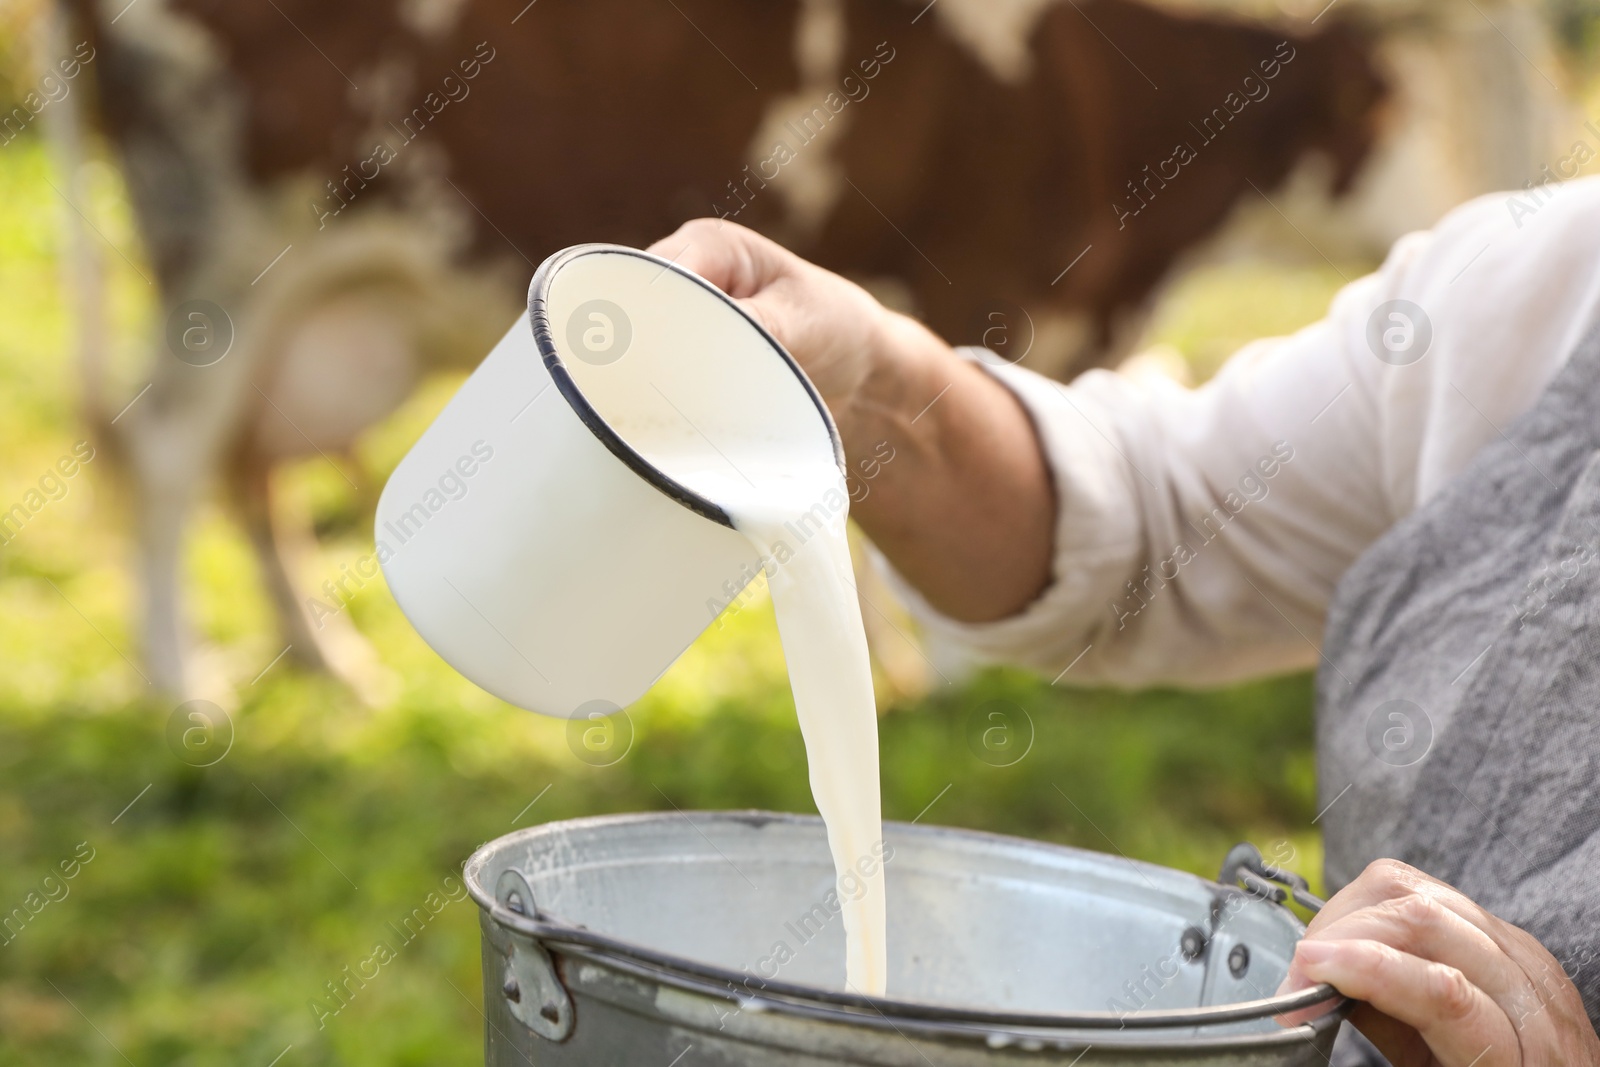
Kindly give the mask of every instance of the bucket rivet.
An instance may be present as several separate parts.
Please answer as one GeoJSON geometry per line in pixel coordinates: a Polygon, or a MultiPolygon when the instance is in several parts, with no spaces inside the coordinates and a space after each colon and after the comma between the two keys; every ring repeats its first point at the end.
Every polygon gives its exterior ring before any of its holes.
{"type": "Polygon", "coordinates": [[[555,1002],[551,1001],[544,1004],[541,1008],[539,1014],[545,1019],[553,1024],[558,1023],[560,1016],[559,1007],[555,1002]]]}
{"type": "Polygon", "coordinates": [[[526,915],[526,908],[520,893],[513,892],[507,896],[506,907],[515,914],[522,915],[526,915]]]}
{"type": "Polygon", "coordinates": [[[1228,964],[1230,972],[1236,979],[1243,978],[1248,970],[1250,962],[1250,952],[1247,946],[1241,943],[1234,946],[1228,957],[1228,964]]]}
{"type": "Polygon", "coordinates": [[[521,993],[520,986],[514,977],[507,977],[503,985],[502,991],[506,999],[514,1003],[519,1003],[521,998],[521,993]]]}
{"type": "Polygon", "coordinates": [[[1203,954],[1208,942],[1206,934],[1197,927],[1191,926],[1183,931],[1180,944],[1182,955],[1186,961],[1193,962],[1203,954]]]}

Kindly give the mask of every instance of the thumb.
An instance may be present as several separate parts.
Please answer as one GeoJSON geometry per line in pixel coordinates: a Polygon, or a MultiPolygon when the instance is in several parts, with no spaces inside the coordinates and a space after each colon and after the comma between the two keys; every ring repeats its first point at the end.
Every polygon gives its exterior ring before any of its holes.
{"type": "Polygon", "coordinates": [[[791,273],[801,261],[778,244],[738,224],[712,218],[689,220],[671,235],[654,243],[647,250],[692,271],[735,299],[750,298],[791,273]]]}
{"type": "MultiPolygon", "coordinates": [[[[1318,984],[1306,976],[1301,966],[1297,945],[1297,951],[1291,962],[1288,972],[1276,991],[1274,996],[1300,992],[1318,984]]],[[[1336,1001],[1321,1004],[1277,1017],[1277,1022],[1283,1027],[1294,1027],[1313,1020],[1333,1010],[1337,1005],[1336,1001]]]]}

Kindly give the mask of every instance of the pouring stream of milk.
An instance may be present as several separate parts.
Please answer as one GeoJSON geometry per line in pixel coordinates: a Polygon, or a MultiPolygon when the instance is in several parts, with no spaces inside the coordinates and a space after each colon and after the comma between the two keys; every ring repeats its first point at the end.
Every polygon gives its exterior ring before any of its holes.
{"type": "Polygon", "coordinates": [[[884,873],[874,850],[882,838],[877,722],[868,649],[853,578],[846,526],[848,497],[840,473],[832,464],[815,465],[781,456],[732,462],[672,462],[664,465],[682,482],[721,506],[769,565],[768,580],[806,751],[813,797],[827,828],[846,939],[846,980],[849,991],[883,996],[887,975],[884,873]],[[856,892],[847,892],[843,873],[872,871],[871,875],[848,881],[856,892]]]}

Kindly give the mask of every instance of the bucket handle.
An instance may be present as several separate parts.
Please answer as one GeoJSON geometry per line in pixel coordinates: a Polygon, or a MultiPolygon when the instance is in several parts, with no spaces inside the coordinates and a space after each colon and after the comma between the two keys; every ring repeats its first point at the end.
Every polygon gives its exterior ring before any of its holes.
{"type": "Polygon", "coordinates": [[[1299,874],[1267,863],[1259,849],[1248,841],[1234,846],[1227,854],[1222,864],[1218,879],[1221,884],[1242,887],[1253,895],[1280,905],[1291,899],[1314,914],[1325,906],[1326,901],[1310,893],[1308,881],[1299,874]]]}
{"type": "MultiPolygon", "coordinates": [[[[1315,915],[1326,906],[1327,901],[1311,893],[1306,879],[1297,873],[1268,863],[1258,848],[1250,842],[1241,842],[1230,849],[1223,862],[1218,879],[1221,884],[1241,887],[1248,893],[1281,906],[1290,899],[1315,915]]],[[[1342,996],[1330,985],[1323,983],[1309,988],[1306,992],[1316,991],[1320,994],[1313,1003],[1321,1003],[1342,996]]]]}

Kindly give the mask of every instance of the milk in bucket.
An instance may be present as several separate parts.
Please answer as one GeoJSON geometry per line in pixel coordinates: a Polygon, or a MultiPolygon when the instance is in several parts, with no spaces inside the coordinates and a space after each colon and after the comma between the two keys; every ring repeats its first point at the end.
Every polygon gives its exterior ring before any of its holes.
{"type": "Polygon", "coordinates": [[[510,329],[398,466],[385,488],[377,514],[378,557],[394,597],[417,630],[446,661],[477,684],[520,707],[578,720],[619,711],[640,697],[715,617],[705,609],[763,569],[768,577],[808,758],[811,784],[835,864],[846,941],[845,980],[853,993],[885,993],[886,955],[876,720],[868,657],[845,533],[847,502],[837,435],[818,395],[782,347],[720,291],[666,260],[619,246],[587,245],[560,252],[542,264],[529,289],[529,314],[510,329]],[[463,491],[440,493],[443,475],[463,491]]]}

